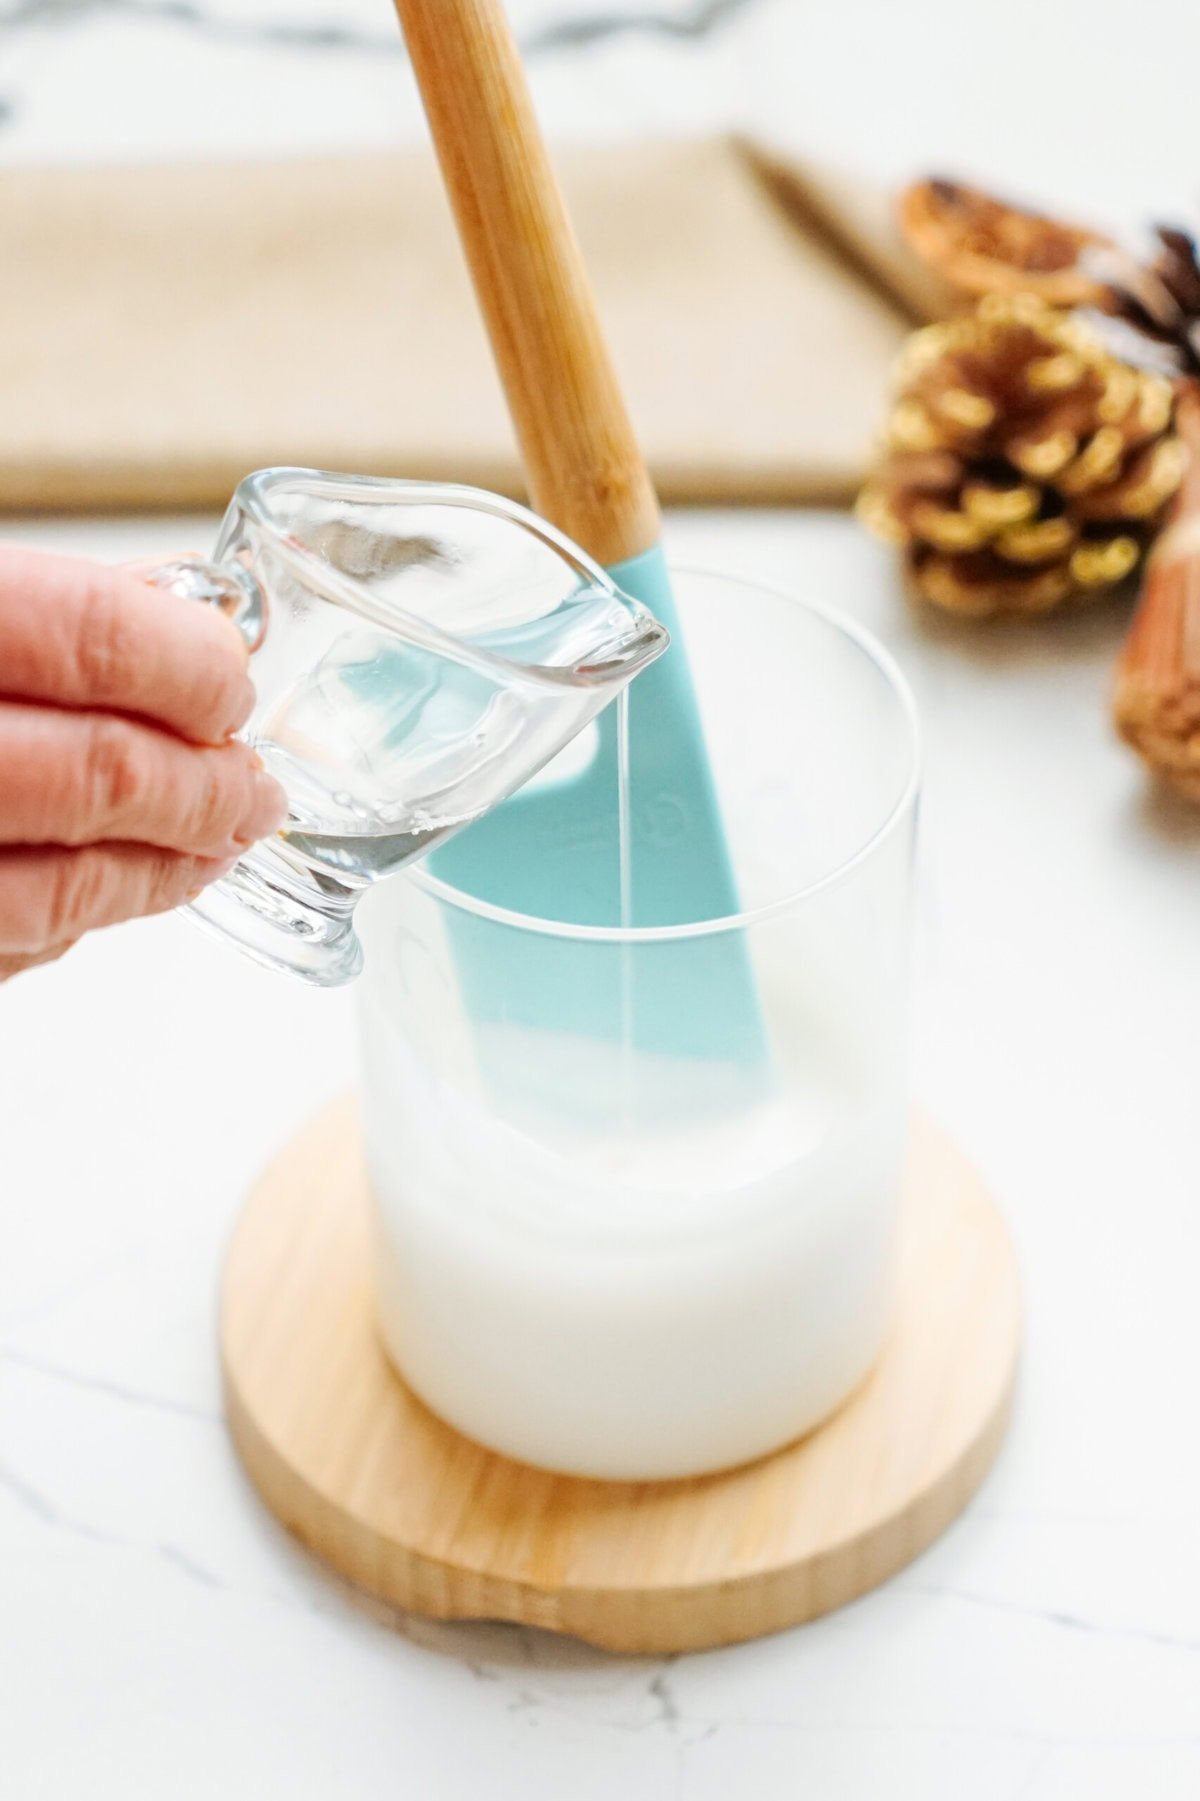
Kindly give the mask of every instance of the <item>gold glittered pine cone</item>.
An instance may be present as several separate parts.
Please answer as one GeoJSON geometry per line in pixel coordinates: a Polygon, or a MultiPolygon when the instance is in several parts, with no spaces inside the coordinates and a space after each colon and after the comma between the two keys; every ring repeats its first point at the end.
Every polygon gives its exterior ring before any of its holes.
{"type": "Polygon", "coordinates": [[[859,498],[859,514],[875,533],[901,548],[911,584],[922,597],[951,612],[976,617],[1031,614],[1109,588],[1129,575],[1141,557],[1182,477],[1187,455],[1173,425],[1174,391],[1166,377],[1133,369],[1112,355],[1083,323],[1024,293],[984,297],[974,312],[918,331],[902,351],[882,458],[859,498]]]}

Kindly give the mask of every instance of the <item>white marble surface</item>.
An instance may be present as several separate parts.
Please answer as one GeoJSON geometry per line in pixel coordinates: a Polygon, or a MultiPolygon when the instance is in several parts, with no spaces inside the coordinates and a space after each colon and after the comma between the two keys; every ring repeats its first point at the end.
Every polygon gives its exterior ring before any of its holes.
{"type": "MultiPolygon", "coordinates": [[[[1195,1098],[1200,817],[1153,797],[1107,730],[1103,702],[1122,609],[991,634],[914,620],[897,597],[887,557],[840,517],[704,514],[670,521],[675,553],[831,596],[888,640],[915,683],[925,723],[928,767],[922,853],[917,1068],[921,1096],[970,1148],[1003,1200],[1020,1248],[1029,1312],[1024,1372],[1012,1436],[977,1502],[942,1541],[884,1590],[811,1627],[743,1648],[680,1660],[620,1661],[531,1632],[394,1619],[354,1597],[298,1553],[247,1492],[220,1422],[212,1316],[221,1250],[245,1185],[279,1140],[353,1070],[352,1003],[262,974],[173,919],[111,932],[0,991],[0,1785],[16,1801],[368,1796],[784,1801],[1191,1801],[1200,1791],[1200,1464],[1194,1395],[1200,1359],[1200,1129],[1195,1098]]],[[[835,9],[749,4],[717,40],[612,37],[587,50],[589,120],[599,129],[727,116],[746,105],[750,73],[777,99],[792,83],[818,146],[1009,167],[1029,180],[1039,159],[1081,192],[1120,160],[1096,135],[1100,98],[1128,91],[1123,204],[1165,189],[1188,141],[1186,33],[1162,4],[1097,10],[1005,8],[927,5],[921,73],[896,10],[845,0],[835,9]],[[1023,130],[1055,64],[1056,111],[1023,130]],[[866,106],[887,118],[865,145],[866,106]]],[[[41,7],[33,25],[5,26],[0,4],[0,94],[15,99],[0,158],[385,140],[405,113],[400,65],[383,52],[269,49],[111,7],[41,7]]],[[[206,540],[210,523],[28,521],[9,535],[112,557],[206,540]]],[[[582,119],[579,55],[557,52],[538,61],[542,100],[559,121],[582,119]]],[[[238,16],[327,19],[336,8],[258,2],[238,16]]],[[[373,31],[380,10],[358,0],[343,16],[373,31]]]]}

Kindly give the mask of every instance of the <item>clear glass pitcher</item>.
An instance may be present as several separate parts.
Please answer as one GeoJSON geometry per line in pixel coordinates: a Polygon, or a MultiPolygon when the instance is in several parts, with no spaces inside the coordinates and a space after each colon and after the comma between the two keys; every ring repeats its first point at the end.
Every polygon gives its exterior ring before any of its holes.
{"type": "Polygon", "coordinates": [[[260,961],[324,986],[348,982],[363,966],[353,909],[368,884],[412,861],[504,800],[563,749],[669,643],[665,629],[560,533],[519,505],[471,488],[279,468],[257,472],[238,484],[211,561],[167,563],[152,579],[175,593],[216,606],[238,626],[250,647],[258,703],[243,733],[289,796],[289,817],[277,837],[253,848],[187,911],[260,961]]]}

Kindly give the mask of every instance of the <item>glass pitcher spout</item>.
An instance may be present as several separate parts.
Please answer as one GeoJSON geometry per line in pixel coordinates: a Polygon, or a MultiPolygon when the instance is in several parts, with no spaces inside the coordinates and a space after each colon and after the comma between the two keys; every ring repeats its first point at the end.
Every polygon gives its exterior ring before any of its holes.
{"type": "Polygon", "coordinates": [[[574,676],[580,687],[605,688],[615,683],[619,688],[655,660],[670,646],[668,630],[641,603],[614,589],[611,605],[614,610],[619,605],[624,611],[623,629],[614,629],[611,636],[594,645],[585,659],[574,666],[574,676]]]}
{"type": "Polygon", "coordinates": [[[665,628],[564,536],[520,506],[477,489],[275,468],[245,478],[231,502],[211,561],[165,564],[154,579],[174,592],[217,607],[239,628],[250,649],[258,703],[243,734],[287,791],[290,814],[278,837],[255,847],[188,911],[258,960],[325,986],[351,980],[363,963],[352,917],[362,890],[488,813],[546,765],[670,642],[665,628]]]}

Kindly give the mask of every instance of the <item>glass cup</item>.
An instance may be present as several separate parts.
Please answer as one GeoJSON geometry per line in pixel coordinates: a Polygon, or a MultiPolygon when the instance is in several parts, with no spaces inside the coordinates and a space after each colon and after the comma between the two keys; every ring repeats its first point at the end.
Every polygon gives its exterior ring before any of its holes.
{"type": "Polygon", "coordinates": [[[242,734],[287,791],[290,815],[278,836],[253,848],[186,911],[258,960],[324,986],[346,982],[362,968],[353,912],[367,885],[427,852],[511,794],[583,729],[668,642],[666,631],[567,539],[521,506],[473,489],[281,468],[257,472],[239,483],[210,562],[175,562],[157,569],[152,580],[180,595],[215,606],[238,625],[250,649],[258,704],[242,734]]]}
{"type": "MultiPolygon", "coordinates": [[[[596,828],[627,873],[628,916],[581,923],[561,845],[555,851],[562,917],[519,914],[439,874],[436,855],[372,897],[363,913],[374,979],[360,990],[363,1113],[374,1210],[374,1284],[383,1343],[398,1371],[429,1407],[468,1436],[521,1461],[584,1476],[636,1480],[682,1477],[742,1463],[805,1434],[838,1406],[871,1369],[888,1331],[895,1270],[895,1227],[906,1137],[910,888],[917,791],[917,741],[912,697],[889,655],[838,614],[719,574],[676,572],[678,609],[737,893],[737,912],[722,918],[639,918],[638,863],[672,834],[685,854],[690,814],[647,770],[596,828]]],[[[628,696],[635,770],[639,687],[628,696]]],[[[568,754],[573,770],[590,745],[581,737],[568,754]]],[[[536,785],[567,779],[551,764],[536,785]]]]}

